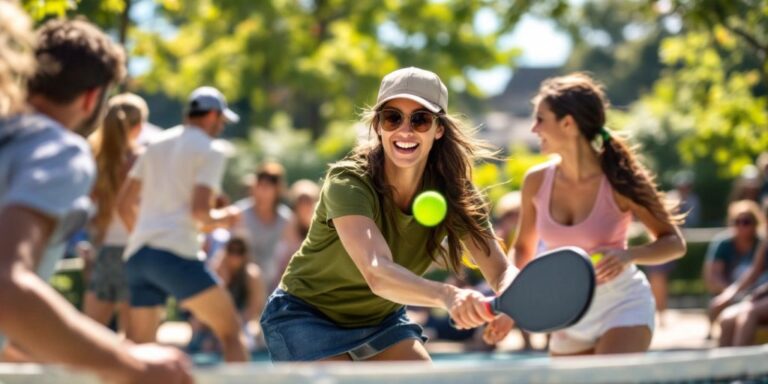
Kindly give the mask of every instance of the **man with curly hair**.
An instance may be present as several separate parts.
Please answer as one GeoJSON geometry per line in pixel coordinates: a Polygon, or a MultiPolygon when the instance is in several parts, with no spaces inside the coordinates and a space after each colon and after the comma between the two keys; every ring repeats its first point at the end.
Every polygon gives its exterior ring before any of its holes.
{"type": "MultiPolygon", "coordinates": [[[[56,261],[63,255],[65,238],[87,221],[89,206],[87,196],[95,176],[94,161],[84,137],[100,121],[105,98],[110,88],[124,77],[124,52],[95,26],[83,21],[52,20],[44,24],[38,32],[34,57],[24,56],[28,63],[36,59],[37,67],[28,82],[27,112],[17,96],[5,97],[8,114],[0,116],[0,275],[0,339],[5,335],[25,357],[39,362],[62,364],[93,373],[110,382],[183,383],[192,381],[187,372],[189,363],[179,351],[155,345],[128,345],[110,331],[82,315],[44,282],[52,273],[56,261]]],[[[24,84],[24,71],[14,71],[6,52],[21,46],[4,32],[0,40],[0,80],[14,78],[24,84]]],[[[0,31],[6,32],[14,23],[31,24],[15,3],[0,0],[0,31]]],[[[21,44],[27,44],[28,38],[21,32],[21,44]]]]}

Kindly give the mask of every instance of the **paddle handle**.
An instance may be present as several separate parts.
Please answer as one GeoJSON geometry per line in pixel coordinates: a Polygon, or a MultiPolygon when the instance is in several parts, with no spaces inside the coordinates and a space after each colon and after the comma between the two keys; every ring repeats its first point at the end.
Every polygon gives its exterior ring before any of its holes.
{"type": "Polygon", "coordinates": [[[495,309],[496,298],[491,298],[491,299],[485,302],[485,307],[488,313],[492,315],[496,315],[497,313],[497,311],[495,309]]]}

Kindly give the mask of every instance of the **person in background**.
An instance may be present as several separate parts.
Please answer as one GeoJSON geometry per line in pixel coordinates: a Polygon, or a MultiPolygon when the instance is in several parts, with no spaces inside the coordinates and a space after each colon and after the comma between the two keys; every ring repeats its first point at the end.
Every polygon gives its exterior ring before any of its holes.
{"type": "Polygon", "coordinates": [[[756,288],[755,290],[746,296],[742,302],[730,306],[724,310],[720,318],[721,332],[719,342],[719,347],[740,346],[754,345],[758,327],[768,325],[768,283],[764,283],[756,288]]]}
{"type": "Polygon", "coordinates": [[[757,204],[751,200],[741,200],[729,204],[727,215],[728,229],[725,233],[718,235],[708,248],[704,266],[704,283],[710,294],[716,295],[710,302],[709,307],[710,329],[709,336],[711,336],[712,326],[721,312],[736,300],[739,293],[750,287],[757,281],[763,280],[757,274],[749,279],[745,278],[755,262],[757,249],[760,242],[759,235],[759,229],[765,225],[763,216],[757,204]]]}
{"type": "Polygon", "coordinates": [[[520,191],[510,191],[502,196],[495,205],[493,211],[494,223],[494,230],[496,235],[505,245],[506,250],[514,239],[515,234],[519,221],[521,202],[521,195],[520,191]]]}
{"type": "Polygon", "coordinates": [[[118,325],[124,330],[128,323],[128,289],[123,270],[123,255],[128,237],[127,230],[117,215],[115,200],[119,191],[138,154],[137,138],[142,128],[142,124],[148,120],[148,108],[146,103],[140,96],[130,93],[113,96],[108,102],[107,113],[101,126],[90,138],[95,157],[98,175],[91,195],[97,206],[97,211],[90,224],[90,241],[97,251],[83,305],[83,312],[100,323],[106,325],[111,321],[116,308],[118,311],[118,325]]]}
{"type": "Polygon", "coordinates": [[[761,179],[761,172],[758,167],[752,164],[748,164],[742,168],[739,177],[734,180],[728,201],[733,202],[741,200],[751,200],[759,204],[760,204],[761,179]]]}
{"type": "Polygon", "coordinates": [[[121,218],[131,233],[126,248],[126,277],[129,285],[131,309],[129,334],[135,342],[155,341],[162,310],[169,295],[174,296],[181,306],[213,330],[222,345],[223,356],[225,361],[246,361],[249,357],[235,306],[225,289],[218,285],[216,276],[205,263],[202,248],[203,232],[209,232],[215,228],[232,226],[239,219],[240,211],[234,206],[217,209],[213,208],[215,197],[220,189],[226,162],[227,148],[214,139],[221,134],[227,123],[238,122],[239,116],[229,109],[226,100],[219,90],[208,86],[195,89],[189,97],[184,124],[166,130],[152,142],[135,162],[118,198],[118,208],[121,218]]]}
{"type": "Polygon", "coordinates": [[[252,178],[248,180],[251,196],[235,203],[242,211],[242,219],[230,229],[232,236],[243,238],[248,246],[250,260],[259,266],[266,281],[270,284],[274,281],[278,281],[277,270],[277,262],[275,258],[275,248],[285,228],[292,216],[290,208],[282,203],[281,199],[285,186],[285,170],[281,164],[271,161],[267,161],[258,166],[252,178]]]}
{"type": "MultiPolygon", "coordinates": [[[[258,318],[264,306],[266,294],[266,289],[262,274],[258,266],[249,260],[247,256],[247,246],[241,238],[233,237],[228,240],[221,250],[222,254],[221,261],[215,271],[221,281],[221,285],[227,289],[237,309],[246,337],[246,346],[251,351],[255,348],[254,337],[249,330],[249,322],[258,318]]],[[[193,317],[190,322],[193,330],[193,335],[187,349],[190,353],[205,352],[220,352],[221,348],[215,336],[210,329],[193,317]]]]}
{"type": "MultiPolygon", "coordinates": [[[[674,189],[667,194],[667,198],[673,201],[677,202],[680,211],[687,214],[685,222],[680,226],[684,228],[698,227],[700,224],[700,201],[698,196],[693,189],[694,181],[694,174],[690,171],[679,171],[673,178],[674,189]]],[[[647,275],[652,290],[656,305],[656,312],[660,327],[666,326],[666,312],[668,300],[668,286],[669,276],[675,268],[677,263],[675,260],[659,265],[648,265],[643,268],[647,275]]]]}
{"type": "Polygon", "coordinates": [[[681,227],[688,228],[693,228],[701,226],[701,203],[698,195],[694,190],[695,174],[691,171],[686,170],[676,173],[672,181],[675,189],[668,193],[668,198],[675,201],[679,202],[679,210],[687,214],[685,222],[681,227]]]}
{"type": "Polygon", "coordinates": [[[95,26],[84,21],[51,20],[41,26],[35,40],[30,32],[31,21],[15,1],[0,0],[0,140],[0,289],[0,347],[5,336],[14,344],[5,350],[4,356],[62,365],[97,375],[107,382],[132,383],[191,383],[189,360],[178,350],[151,344],[139,345],[123,342],[114,333],[80,313],[46,283],[64,250],[66,239],[87,221],[88,206],[87,195],[93,183],[96,168],[85,138],[102,118],[104,100],[111,87],[121,80],[125,71],[123,51],[95,26]],[[27,105],[24,96],[24,84],[28,84],[27,105]]]}
{"type": "MultiPolygon", "coordinates": [[[[502,196],[496,204],[493,211],[494,221],[494,230],[496,235],[503,243],[503,248],[507,253],[514,239],[519,223],[522,196],[520,191],[511,191],[502,196]]],[[[523,341],[523,349],[527,351],[534,349],[531,341],[530,333],[522,330],[520,331],[523,341]]],[[[486,333],[488,328],[485,328],[483,334],[485,341],[490,344],[494,342],[486,333]]]]}
{"type": "MultiPolygon", "coordinates": [[[[210,232],[205,234],[205,239],[202,248],[205,255],[205,262],[210,268],[215,270],[221,261],[220,259],[222,255],[221,251],[232,236],[228,228],[219,227],[214,229],[210,232]]],[[[223,209],[232,204],[231,201],[227,194],[221,193],[216,196],[213,205],[213,209],[223,209]]]]}
{"type": "Polygon", "coordinates": [[[301,244],[308,234],[310,225],[314,214],[315,207],[319,198],[320,188],[315,182],[305,179],[300,179],[292,184],[289,191],[289,196],[292,207],[293,214],[291,219],[286,226],[279,243],[275,248],[275,256],[277,267],[276,279],[268,284],[271,287],[276,287],[292,255],[300,248],[301,244]]]}

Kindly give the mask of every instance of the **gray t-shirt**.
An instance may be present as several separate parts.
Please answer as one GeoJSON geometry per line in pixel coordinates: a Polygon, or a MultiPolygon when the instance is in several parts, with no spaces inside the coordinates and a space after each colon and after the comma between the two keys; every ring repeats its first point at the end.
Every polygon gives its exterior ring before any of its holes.
{"type": "Polygon", "coordinates": [[[290,208],[283,204],[278,204],[276,217],[274,221],[270,223],[263,222],[255,213],[253,199],[247,198],[234,203],[242,210],[242,215],[241,219],[235,227],[231,229],[232,236],[241,237],[246,243],[250,260],[256,263],[262,270],[268,283],[275,280],[277,272],[277,261],[275,260],[274,253],[276,246],[280,239],[286,225],[292,216],[292,212],[290,208]]]}
{"type": "Polygon", "coordinates": [[[95,164],[86,140],[73,133],[54,121],[41,114],[26,114],[0,120],[0,209],[10,205],[16,205],[28,207],[56,219],[57,223],[37,270],[40,277],[46,280],[53,274],[56,263],[64,254],[67,239],[87,222],[91,207],[90,201],[87,196],[93,184],[96,171],[95,164]]]}

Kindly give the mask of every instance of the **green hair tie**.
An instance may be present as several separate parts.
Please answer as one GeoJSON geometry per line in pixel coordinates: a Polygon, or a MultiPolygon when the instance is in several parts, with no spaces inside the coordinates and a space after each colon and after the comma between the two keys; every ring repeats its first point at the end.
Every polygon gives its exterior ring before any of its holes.
{"type": "Polygon", "coordinates": [[[608,141],[612,137],[609,131],[606,127],[601,127],[600,132],[600,134],[604,141],[608,141]]]}

